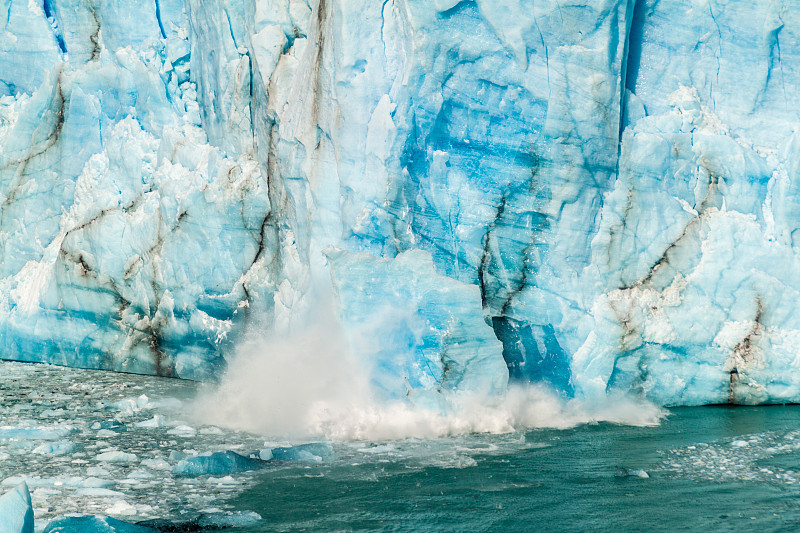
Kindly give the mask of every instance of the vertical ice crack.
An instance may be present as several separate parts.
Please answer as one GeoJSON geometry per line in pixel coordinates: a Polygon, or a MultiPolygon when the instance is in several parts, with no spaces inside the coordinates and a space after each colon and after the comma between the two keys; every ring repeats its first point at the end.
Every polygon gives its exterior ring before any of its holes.
{"type": "Polygon", "coordinates": [[[384,0],[381,7],[381,38],[384,44],[385,49],[385,31],[386,17],[385,12],[387,5],[391,0],[384,0]]]}
{"type": "Polygon", "coordinates": [[[384,57],[387,58],[389,57],[389,53],[387,49],[387,44],[385,30],[387,15],[386,11],[389,3],[391,2],[394,7],[394,0],[383,0],[381,8],[381,28],[380,32],[381,38],[381,43],[383,47],[384,53],[384,57]]]}
{"type": "Polygon", "coordinates": [[[231,20],[230,15],[227,9],[223,9],[224,13],[225,14],[228,25],[229,30],[234,46],[237,50],[238,52],[238,46],[234,32],[234,31],[231,20]]]}
{"type": "Polygon", "coordinates": [[[781,77],[781,89],[783,94],[786,107],[789,108],[789,104],[786,91],[785,77],[783,67],[781,53],[780,36],[785,24],[779,13],[776,17],[776,25],[767,32],[766,37],[768,52],[768,64],[764,82],[754,101],[754,108],[760,104],[762,99],[766,96],[772,77],[773,70],[778,69],[781,77]]]}
{"type": "Polygon", "coordinates": [[[58,22],[55,10],[52,4],[52,0],[43,0],[42,7],[46,18],[52,29],[53,34],[59,49],[62,56],[66,56],[67,52],[66,46],[58,22]]]}
{"type": "Polygon", "coordinates": [[[160,6],[160,0],[154,0],[155,6],[155,12],[157,21],[160,31],[162,39],[166,39],[166,35],[162,20],[160,6]]]}
{"type": "MultiPolygon", "coordinates": [[[[718,38],[718,47],[716,55],[717,66],[716,77],[716,86],[719,87],[719,77],[721,65],[721,50],[722,42],[721,29],[712,9],[712,0],[708,0],[708,5],[709,13],[716,27],[718,38]]],[[[716,103],[714,93],[714,87],[712,86],[710,93],[712,100],[713,109],[716,110],[716,103]]]]}
{"type": "Polygon", "coordinates": [[[549,51],[542,32],[540,27],[538,21],[534,15],[534,21],[541,40],[542,46],[544,50],[546,66],[547,75],[548,93],[548,101],[550,100],[551,94],[550,72],[549,61],[549,51]]]}
{"type": "Polygon", "coordinates": [[[618,141],[621,150],[622,137],[626,121],[626,91],[635,94],[641,59],[645,19],[645,0],[632,0],[632,9],[629,3],[629,11],[626,15],[627,20],[625,42],[623,50],[622,62],[620,66],[620,74],[621,78],[620,89],[619,126],[618,141]]]}
{"type": "MultiPolygon", "coordinates": [[[[789,104],[786,92],[785,78],[781,56],[780,38],[779,31],[776,34],[776,40],[777,60],[781,75],[781,79],[783,94],[787,109],[789,104]]],[[[784,27],[781,25],[781,29],[784,27]]]]}
{"type": "Polygon", "coordinates": [[[635,0],[632,14],[629,25],[627,40],[625,47],[625,54],[622,67],[622,73],[624,77],[624,87],[633,93],[636,93],[636,88],[641,60],[643,42],[644,38],[645,12],[645,0],[635,0]]]}
{"type": "MultiPolygon", "coordinates": [[[[319,125],[320,98],[323,93],[322,86],[323,55],[326,42],[326,27],[328,14],[326,0],[319,0],[316,13],[315,40],[314,56],[312,62],[312,70],[311,75],[313,78],[311,89],[312,90],[311,115],[312,123],[317,124],[318,134],[321,129],[319,125]]],[[[318,136],[317,149],[320,145],[318,136]]]]}

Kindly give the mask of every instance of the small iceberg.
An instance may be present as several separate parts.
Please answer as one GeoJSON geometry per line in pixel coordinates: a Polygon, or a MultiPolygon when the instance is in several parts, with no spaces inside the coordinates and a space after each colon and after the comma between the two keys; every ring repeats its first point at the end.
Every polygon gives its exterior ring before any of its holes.
{"type": "Polygon", "coordinates": [[[43,533],[159,533],[159,530],[139,525],[132,524],[105,516],[83,516],[81,517],[67,517],[58,519],[51,521],[45,529],[43,533]]]}
{"type": "Polygon", "coordinates": [[[90,427],[90,429],[95,430],[108,430],[116,432],[116,433],[128,431],[127,425],[123,423],[116,420],[110,420],[102,422],[94,422],[90,427]]]}
{"type": "Polygon", "coordinates": [[[267,448],[260,451],[258,456],[266,460],[290,462],[320,462],[329,459],[333,456],[333,450],[329,443],[310,443],[301,445],[286,447],[267,448]]]}
{"type": "Polygon", "coordinates": [[[135,462],[139,460],[136,454],[113,450],[107,452],[101,453],[96,456],[96,461],[107,462],[135,462]]]}
{"type": "Polygon", "coordinates": [[[29,489],[26,483],[22,482],[14,489],[0,497],[0,533],[34,533],[34,516],[29,489]]]}
{"type": "Polygon", "coordinates": [[[231,451],[224,451],[181,459],[173,468],[173,475],[180,476],[191,477],[205,475],[214,475],[216,476],[258,470],[266,467],[267,463],[261,460],[244,456],[231,451]]]}
{"type": "Polygon", "coordinates": [[[74,451],[75,447],[74,443],[68,440],[60,440],[60,441],[44,443],[33,449],[32,453],[44,455],[63,455],[71,453],[74,451]]]}
{"type": "Polygon", "coordinates": [[[645,471],[641,469],[630,469],[619,467],[615,467],[615,477],[634,477],[644,479],[650,478],[649,474],[645,471]]]}
{"type": "Polygon", "coordinates": [[[61,439],[73,432],[73,428],[68,426],[38,427],[12,427],[6,426],[0,428],[0,440],[56,440],[61,439]]]}

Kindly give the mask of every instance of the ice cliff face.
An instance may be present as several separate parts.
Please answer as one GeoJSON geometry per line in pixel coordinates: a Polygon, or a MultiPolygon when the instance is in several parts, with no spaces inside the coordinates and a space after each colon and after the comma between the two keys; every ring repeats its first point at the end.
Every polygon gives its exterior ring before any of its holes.
{"type": "Polygon", "coordinates": [[[0,15],[0,339],[6,358],[194,378],[213,376],[249,327],[296,328],[314,306],[316,287],[332,283],[340,315],[377,386],[392,398],[410,389],[500,391],[511,380],[547,382],[567,396],[593,397],[615,391],[634,391],[666,404],[800,401],[800,318],[793,311],[800,294],[800,139],[799,135],[800,15],[783,0],[588,0],[581,2],[514,0],[156,0],[152,4],[127,0],[4,0],[0,15]],[[363,331],[372,331],[376,342],[363,342],[363,331]]]}

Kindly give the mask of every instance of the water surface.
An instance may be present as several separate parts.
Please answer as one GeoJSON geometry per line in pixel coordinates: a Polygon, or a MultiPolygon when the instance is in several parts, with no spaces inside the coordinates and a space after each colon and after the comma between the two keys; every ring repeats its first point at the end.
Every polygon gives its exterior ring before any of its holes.
{"type": "Polygon", "coordinates": [[[348,445],[334,463],[290,467],[262,473],[256,485],[240,495],[233,504],[260,512],[271,530],[284,531],[675,531],[798,531],[800,520],[800,406],[771,407],[714,407],[674,409],[659,427],[632,427],[609,424],[588,425],[566,430],[536,430],[516,434],[399,442],[388,445],[348,445]],[[623,469],[644,469],[650,478],[622,476],[623,469]]]}
{"type": "Polygon", "coordinates": [[[69,513],[106,514],[132,522],[153,518],[178,519],[199,511],[256,511],[264,520],[244,531],[795,531],[800,529],[800,406],[673,408],[660,425],[644,427],[607,423],[585,424],[569,429],[536,429],[500,434],[476,434],[429,439],[333,442],[334,457],[322,461],[273,463],[263,471],[223,476],[176,477],[171,470],[183,456],[229,449],[248,455],[265,447],[301,443],[275,442],[266,436],[201,424],[189,412],[198,385],[184,381],[15,363],[0,363],[0,478],[6,489],[25,479],[31,487],[39,530],[52,518],[69,513]],[[626,475],[641,470],[648,475],[626,475]]]}

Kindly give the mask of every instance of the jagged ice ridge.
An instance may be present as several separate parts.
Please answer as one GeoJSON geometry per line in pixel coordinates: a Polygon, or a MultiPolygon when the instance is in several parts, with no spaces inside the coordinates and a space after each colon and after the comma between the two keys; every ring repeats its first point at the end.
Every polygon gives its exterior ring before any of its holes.
{"type": "Polygon", "coordinates": [[[243,336],[269,323],[279,331],[300,327],[316,304],[317,286],[331,284],[342,323],[377,387],[388,397],[404,396],[408,390],[502,392],[510,379],[548,383],[567,396],[596,397],[629,390],[664,404],[800,402],[800,317],[793,311],[800,295],[800,116],[800,13],[784,0],[721,2],[714,0],[384,0],[157,0],[153,3],[124,0],[3,0],[0,16],[0,338],[3,358],[200,379],[217,376],[243,336]],[[376,343],[359,342],[365,331],[375,331],[376,343]]]}

